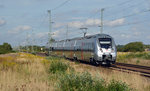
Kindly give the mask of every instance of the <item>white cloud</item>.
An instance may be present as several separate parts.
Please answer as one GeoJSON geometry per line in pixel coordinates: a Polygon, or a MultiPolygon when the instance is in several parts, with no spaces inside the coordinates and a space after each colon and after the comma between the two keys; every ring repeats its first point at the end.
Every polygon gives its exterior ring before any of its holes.
{"type": "Polygon", "coordinates": [[[109,27],[120,25],[124,24],[125,20],[124,18],[120,18],[122,19],[118,19],[113,21],[104,21],[104,24],[107,26],[111,26],[109,27]]]}
{"type": "MultiPolygon", "coordinates": [[[[54,38],[56,40],[61,40],[66,39],[66,30],[64,29],[59,29],[54,32],[53,31],[51,35],[53,39],[54,38]]],[[[68,34],[68,36],[73,33],[71,32],[68,34]]]]}
{"type": "Polygon", "coordinates": [[[39,32],[41,33],[37,33],[35,36],[39,38],[44,38],[42,37],[48,36],[48,32],[39,32]]]}
{"type": "Polygon", "coordinates": [[[6,21],[2,19],[0,19],[0,26],[4,25],[5,23],[6,25],[6,21]]]}
{"type": "Polygon", "coordinates": [[[90,19],[86,20],[85,24],[88,25],[94,25],[95,24],[95,20],[93,19],[90,19]]]}
{"type": "Polygon", "coordinates": [[[135,37],[142,35],[141,28],[140,30],[140,25],[136,25],[132,27],[131,27],[130,31],[131,29],[133,36],[137,36],[135,37]]]}
{"type": "Polygon", "coordinates": [[[148,39],[150,39],[150,36],[147,36],[148,39]]]}
{"type": "MultiPolygon", "coordinates": [[[[99,19],[87,19],[87,20],[83,22],[77,21],[69,23],[69,26],[72,27],[79,28],[83,26],[90,27],[97,27],[101,24],[101,20],[99,19]]],[[[104,25],[112,27],[113,26],[121,25],[124,24],[125,20],[124,18],[120,18],[122,19],[118,19],[113,21],[104,21],[104,25]]]]}
{"type": "Polygon", "coordinates": [[[130,35],[128,34],[121,34],[121,37],[124,38],[130,38],[130,35]]]}
{"type": "Polygon", "coordinates": [[[55,23],[53,27],[55,28],[59,28],[66,25],[66,23],[55,23]]]}
{"type": "MultiPolygon", "coordinates": [[[[54,32],[52,33],[54,33],[53,37],[57,39],[63,39],[61,38],[65,39],[63,38],[65,33],[66,33],[66,29],[62,28],[64,29],[61,29],[62,26],[66,26],[68,24],[69,27],[75,29],[73,28],[78,29],[82,27],[88,27],[86,28],[91,27],[97,27],[101,24],[101,20],[99,19],[88,19],[84,21],[77,21],[66,23],[68,22],[57,23],[53,26],[56,28],[58,28],[60,29],[54,32]]],[[[106,21],[108,22],[104,21],[104,25],[105,23],[106,25],[112,27],[110,26],[115,26],[119,25],[124,24],[125,19],[123,18],[121,19],[120,19],[113,21],[106,21]]],[[[122,37],[124,37],[128,38],[130,37],[126,35],[122,35],[122,37]]],[[[74,33],[72,32],[71,31],[69,35],[72,35],[74,33]]]]}
{"type": "MultiPolygon", "coordinates": [[[[65,35],[64,34],[66,33],[66,29],[62,28],[64,29],[60,28],[63,27],[67,25],[68,24],[69,27],[74,29],[74,28],[78,29],[82,27],[97,27],[101,24],[101,20],[99,19],[88,19],[84,21],[80,21],[68,22],[70,23],[65,22],[57,23],[53,26],[56,28],[58,28],[60,29],[54,32],[52,33],[54,33],[53,38],[58,39],[66,39],[64,37],[65,35]]],[[[123,17],[122,19],[120,19],[112,21],[104,21],[104,23],[106,26],[110,26],[110,27],[124,24],[125,20],[123,17]]],[[[121,37],[127,38],[131,37],[130,36],[123,34],[122,33],[121,37]]],[[[72,32],[71,31],[69,35],[72,35],[74,33],[72,32]]]]}
{"type": "Polygon", "coordinates": [[[53,32],[53,37],[58,38],[56,37],[60,37],[62,31],[58,30],[60,31],[56,30],[58,31],[53,32]]]}
{"type": "Polygon", "coordinates": [[[86,19],[84,17],[72,17],[73,20],[77,20],[86,19]]]}
{"type": "Polygon", "coordinates": [[[100,25],[100,20],[98,19],[88,19],[85,21],[75,21],[67,23],[67,22],[63,22],[55,23],[53,27],[55,28],[59,28],[67,25],[68,24],[69,27],[76,28],[80,28],[84,26],[88,27],[92,27],[100,25]]]}
{"type": "MultiPolygon", "coordinates": [[[[57,40],[60,40],[61,38],[61,40],[65,38],[64,35],[65,37],[65,30],[63,29],[58,29],[60,30],[56,30],[56,31],[51,33],[51,37],[57,40]]],[[[36,33],[34,37],[39,38],[37,39],[41,38],[40,39],[44,38],[48,38],[49,36],[48,37],[49,32],[39,32],[41,33],[36,33]]],[[[32,37],[33,37],[33,36],[32,35],[32,37]]]]}
{"type": "Polygon", "coordinates": [[[60,30],[56,30],[56,31],[52,33],[52,37],[59,38],[60,37],[64,37],[65,29],[58,29],[60,30]]]}
{"type": "MultiPolygon", "coordinates": [[[[66,23],[67,22],[57,23],[54,25],[54,28],[59,28],[63,26],[66,26],[68,23],[69,27],[76,28],[80,28],[85,26],[86,27],[98,27],[101,23],[100,19],[88,19],[84,21],[77,21],[66,23]]],[[[124,24],[125,20],[124,18],[120,18],[122,19],[118,19],[113,21],[104,21],[104,25],[112,27],[113,26],[121,25],[124,24]]]]}
{"type": "MultiPolygon", "coordinates": [[[[55,30],[55,31],[51,33],[51,37],[55,39],[56,40],[62,40],[66,38],[65,35],[66,37],[65,33],[66,35],[66,30],[64,29],[58,29],[60,30],[55,30]]],[[[48,40],[49,36],[49,32],[41,32],[37,33],[34,35],[31,36],[33,37],[40,40],[41,39],[42,39],[46,40],[44,39],[48,40]]]]}
{"type": "Polygon", "coordinates": [[[138,36],[142,34],[139,32],[136,32],[132,33],[136,36],[138,36]]]}
{"type": "Polygon", "coordinates": [[[92,27],[97,26],[100,24],[100,20],[96,19],[87,19],[86,21],[82,21],[81,23],[81,21],[77,21],[71,22],[68,24],[70,28],[71,27],[76,28],[80,28],[84,26],[88,27],[92,27]]]}
{"type": "Polygon", "coordinates": [[[76,22],[70,22],[68,25],[70,26],[68,27],[79,28],[84,25],[84,23],[79,21],[74,21],[76,22]]]}
{"type": "Polygon", "coordinates": [[[86,19],[85,25],[92,27],[97,26],[97,28],[99,24],[100,26],[100,20],[98,19],[88,19],[87,21],[86,19]]]}
{"type": "Polygon", "coordinates": [[[31,28],[33,27],[26,25],[20,25],[22,26],[18,26],[14,28],[13,29],[8,31],[8,33],[15,34],[25,31],[33,29],[31,28]]]}

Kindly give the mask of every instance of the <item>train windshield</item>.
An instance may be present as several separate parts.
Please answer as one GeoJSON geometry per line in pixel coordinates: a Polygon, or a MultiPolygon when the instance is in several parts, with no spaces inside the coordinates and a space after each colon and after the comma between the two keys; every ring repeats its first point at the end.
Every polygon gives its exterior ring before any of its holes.
{"type": "Polygon", "coordinates": [[[99,38],[99,40],[101,48],[107,48],[105,49],[111,48],[112,44],[111,40],[112,42],[111,38],[99,38]]]}

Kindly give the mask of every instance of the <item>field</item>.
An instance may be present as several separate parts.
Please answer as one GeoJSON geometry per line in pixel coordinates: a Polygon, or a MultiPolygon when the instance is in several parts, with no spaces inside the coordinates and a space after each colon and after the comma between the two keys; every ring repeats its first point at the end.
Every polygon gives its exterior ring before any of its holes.
{"type": "Polygon", "coordinates": [[[146,66],[150,66],[150,52],[135,52],[137,53],[129,52],[118,52],[117,61],[118,62],[126,63],[140,65],[146,66]]]}
{"type": "Polygon", "coordinates": [[[108,69],[101,67],[97,67],[82,63],[69,61],[63,58],[49,57],[46,58],[24,53],[14,53],[10,54],[0,55],[0,91],[69,91],[67,90],[74,91],[99,91],[97,90],[107,91],[150,91],[150,80],[141,76],[137,74],[126,73],[118,71],[108,69]]]}

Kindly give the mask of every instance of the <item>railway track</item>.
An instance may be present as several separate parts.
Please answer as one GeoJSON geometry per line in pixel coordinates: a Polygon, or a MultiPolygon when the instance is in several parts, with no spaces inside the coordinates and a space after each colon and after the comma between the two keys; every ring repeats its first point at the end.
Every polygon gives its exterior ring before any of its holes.
{"type": "MultiPolygon", "coordinates": [[[[138,74],[139,74],[146,77],[150,78],[150,67],[146,66],[137,65],[131,64],[121,63],[115,62],[117,63],[110,65],[112,66],[108,68],[111,69],[120,71],[125,72],[131,73],[138,74]]],[[[44,54],[46,53],[38,53],[35,55],[42,56],[48,56],[44,54]]]]}
{"type": "Polygon", "coordinates": [[[44,57],[47,56],[44,52],[40,53],[36,53],[36,55],[44,57]]]}
{"type": "Polygon", "coordinates": [[[150,78],[150,67],[146,66],[137,65],[124,63],[120,63],[116,62],[116,64],[114,64],[109,68],[122,71],[126,72],[131,73],[139,74],[143,76],[148,77],[150,78]]]}

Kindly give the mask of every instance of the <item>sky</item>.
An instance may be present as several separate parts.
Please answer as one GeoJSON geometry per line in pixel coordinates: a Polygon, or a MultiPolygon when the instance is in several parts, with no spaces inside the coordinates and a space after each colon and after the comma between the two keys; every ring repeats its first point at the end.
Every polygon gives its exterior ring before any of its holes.
{"type": "Polygon", "coordinates": [[[103,33],[111,35],[115,40],[116,44],[126,44],[130,42],[140,41],[146,44],[150,44],[150,17],[149,19],[150,13],[150,0],[0,0],[0,45],[5,42],[9,43],[13,46],[23,45],[33,45],[31,44],[40,45],[44,45],[48,42],[49,24],[49,16],[47,11],[51,9],[51,16],[52,22],[51,33],[52,37],[56,40],[62,40],[68,38],[83,37],[83,30],[79,29],[84,27],[88,28],[87,31],[87,35],[92,35],[100,33],[101,17],[101,9],[104,8],[103,15],[103,33]]]}

